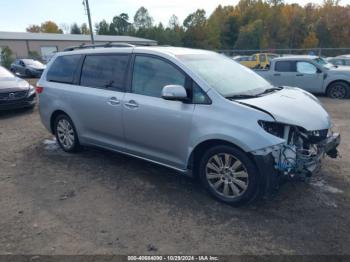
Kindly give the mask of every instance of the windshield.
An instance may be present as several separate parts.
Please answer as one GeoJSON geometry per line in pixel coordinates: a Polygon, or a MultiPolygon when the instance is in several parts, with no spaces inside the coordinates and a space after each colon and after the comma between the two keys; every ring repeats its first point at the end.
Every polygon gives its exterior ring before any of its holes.
{"type": "Polygon", "coordinates": [[[5,78],[14,77],[13,74],[6,69],[0,66],[0,78],[5,78]]]}
{"type": "Polygon", "coordinates": [[[327,68],[335,67],[335,66],[322,58],[318,57],[320,58],[316,58],[312,60],[314,61],[318,64],[327,68]]]}
{"type": "Polygon", "coordinates": [[[32,66],[37,66],[42,67],[43,65],[42,63],[36,60],[28,59],[23,59],[23,63],[24,61],[25,65],[32,66]]]}
{"type": "Polygon", "coordinates": [[[210,54],[205,54],[185,55],[177,56],[181,61],[209,84],[212,88],[216,89],[219,93],[225,97],[229,97],[239,95],[256,95],[265,91],[266,89],[271,88],[271,84],[254,72],[231,59],[223,55],[214,53],[210,54]]]}

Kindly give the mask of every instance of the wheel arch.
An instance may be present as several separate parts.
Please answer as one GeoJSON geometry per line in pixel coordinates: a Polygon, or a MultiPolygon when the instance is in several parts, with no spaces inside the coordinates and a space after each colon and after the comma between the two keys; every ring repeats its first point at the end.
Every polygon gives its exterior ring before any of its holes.
{"type": "Polygon", "coordinates": [[[336,80],[331,80],[327,85],[325,90],[325,94],[328,94],[329,89],[331,85],[337,82],[339,82],[346,83],[350,88],[350,82],[346,80],[342,79],[334,79],[336,80]]]}
{"type": "Polygon", "coordinates": [[[51,115],[50,120],[50,129],[52,134],[55,134],[54,125],[55,120],[57,116],[63,114],[69,117],[70,118],[68,114],[64,111],[59,109],[59,110],[54,111],[51,115]]]}
{"type": "Polygon", "coordinates": [[[231,146],[243,152],[247,153],[248,156],[255,162],[251,157],[252,156],[248,153],[241,147],[236,144],[226,140],[222,139],[209,139],[202,141],[195,146],[191,152],[188,158],[187,164],[187,168],[192,171],[193,175],[196,176],[197,174],[196,166],[193,164],[199,161],[202,154],[207,150],[215,146],[224,145],[231,146]]]}

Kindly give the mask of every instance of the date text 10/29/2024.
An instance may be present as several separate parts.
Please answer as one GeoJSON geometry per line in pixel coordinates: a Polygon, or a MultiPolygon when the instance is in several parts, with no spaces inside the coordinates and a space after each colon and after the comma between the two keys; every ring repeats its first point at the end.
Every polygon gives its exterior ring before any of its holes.
{"type": "Polygon", "coordinates": [[[128,256],[127,259],[129,261],[217,261],[220,259],[216,256],[209,256],[205,255],[193,256],[181,256],[173,255],[175,256],[169,255],[164,255],[166,256],[158,255],[151,256],[145,255],[147,256],[128,256]]]}

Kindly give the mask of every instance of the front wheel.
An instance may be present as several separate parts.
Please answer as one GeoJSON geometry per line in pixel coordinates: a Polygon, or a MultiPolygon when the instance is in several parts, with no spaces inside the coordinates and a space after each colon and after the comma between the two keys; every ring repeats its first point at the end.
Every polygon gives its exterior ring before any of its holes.
{"type": "Polygon", "coordinates": [[[54,129],[56,137],[57,140],[61,148],[65,151],[70,153],[74,152],[79,151],[80,147],[80,145],[76,130],[72,121],[67,115],[62,114],[57,117],[56,118],[54,124],[54,129]]]}
{"type": "Polygon", "coordinates": [[[349,86],[347,83],[343,82],[334,82],[328,87],[327,92],[327,96],[334,99],[344,99],[348,97],[349,95],[349,86]]]}
{"type": "Polygon", "coordinates": [[[242,151],[234,147],[228,146],[217,146],[208,150],[203,156],[200,163],[199,172],[200,179],[202,183],[212,196],[221,201],[236,206],[252,201],[258,196],[259,184],[259,173],[253,161],[242,151]]]}

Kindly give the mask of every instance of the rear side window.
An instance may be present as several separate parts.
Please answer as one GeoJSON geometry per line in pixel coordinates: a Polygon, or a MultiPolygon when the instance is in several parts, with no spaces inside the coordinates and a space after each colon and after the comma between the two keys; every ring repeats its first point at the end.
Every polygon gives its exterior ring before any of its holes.
{"type": "Polygon", "coordinates": [[[90,87],[123,90],[124,86],[129,59],[129,55],[125,55],[94,55],[86,56],[83,66],[81,76],[80,85],[90,87]]]}
{"type": "Polygon", "coordinates": [[[260,56],[260,62],[265,62],[266,60],[266,55],[262,54],[260,56]]]}
{"type": "Polygon", "coordinates": [[[275,71],[280,72],[296,72],[296,68],[295,63],[294,61],[277,61],[275,65],[275,71]]]}
{"type": "Polygon", "coordinates": [[[174,66],[160,59],[146,56],[137,56],[135,60],[134,67],[132,86],[132,92],[138,94],[155,97],[161,97],[161,92],[164,86],[169,85],[180,85],[185,87],[185,75],[174,66]]]}
{"type": "Polygon", "coordinates": [[[66,56],[61,56],[57,57],[49,69],[48,73],[47,74],[47,81],[63,83],[72,84],[74,81],[74,77],[75,73],[77,70],[80,62],[81,56],[82,55],[64,55],[66,56]]]}

